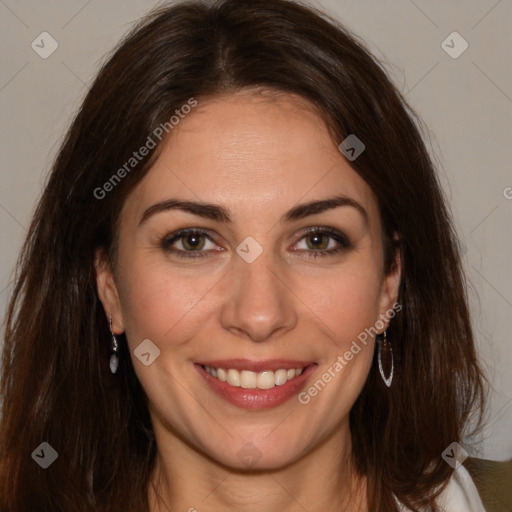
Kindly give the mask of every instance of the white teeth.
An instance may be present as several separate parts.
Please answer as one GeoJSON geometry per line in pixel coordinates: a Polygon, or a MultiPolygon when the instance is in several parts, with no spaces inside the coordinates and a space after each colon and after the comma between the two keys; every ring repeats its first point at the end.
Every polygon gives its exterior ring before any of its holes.
{"type": "Polygon", "coordinates": [[[257,388],[262,389],[269,389],[275,386],[275,376],[274,371],[269,370],[271,371],[264,371],[257,374],[257,388]]]}
{"type": "Polygon", "coordinates": [[[288,379],[287,378],[287,370],[283,369],[281,369],[274,372],[275,380],[275,384],[277,385],[281,385],[286,383],[288,379]]]}
{"type": "Polygon", "coordinates": [[[233,369],[229,369],[227,372],[227,382],[231,385],[236,387],[240,387],[240,374],[237,370],[233,369]]]}
{"type": "Polygon", "coordinates": [[[275,371],[269,370],[263,371],[258,373],[247,370],[240,371],[233,369],[213,368],[204,366],[206,372],[212,376],[235,387],[241,387],[247,389],[268,389],[285,384],[288,381],[302,374],[304,368],[290,369],[279,369],[275,371]]]}
{"type": "MultiPolygon", "coordinates": [[[[240,372],[240,385],[242,388],[253,389],[257,387],[257,382],[258,376],[256,373],[249,371],[244,370],[240,372]]],[[[236,371],[234,370],[229,370],[232,371],[236,371]]]]}

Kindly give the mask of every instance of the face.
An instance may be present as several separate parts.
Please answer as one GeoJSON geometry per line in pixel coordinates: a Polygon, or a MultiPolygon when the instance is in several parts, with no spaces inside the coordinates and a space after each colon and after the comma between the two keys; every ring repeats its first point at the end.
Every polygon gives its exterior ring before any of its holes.
{"type": "Polygon", "coordinates": [[[364,344],[360,333],[377,324],[379,333],[397,296],[400,268],[384,276],[380,216],[373,192],[346,161],[330,137],[320,117],[303,101],[291,96],[264,97],[245,92],[201,102],[170,134],[156,163],[126,201],[121,214],[118,257],[114,272],[97,259],[98,291],[107,313],[112,315],[114,333],[125,332],[135,371],[146,393],[157,440],[188,447],[196,453],[230,467],[243,468],[251,458],[262,468],[277,468],[301,459],[327,440],[348,432],[348,415],[370,371],[375,339],[369,336],[364,344]],[[134,353],[144,354],[142,362],[134,353]]]}

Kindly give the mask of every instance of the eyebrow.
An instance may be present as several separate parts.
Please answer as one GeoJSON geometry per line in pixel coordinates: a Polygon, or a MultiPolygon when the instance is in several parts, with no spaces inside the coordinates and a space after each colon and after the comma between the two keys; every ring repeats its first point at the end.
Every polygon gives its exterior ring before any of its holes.
{"type": "MultiPolygon", "coordinates": [[[[184,211],[200,217],[217,221],[227,224],[232,222],[230,211],[222,206],[211,203],[205,202],[188,201],[176,199],[170,199],[154,204],[144,211],[138,226],[141,225],[154,215],[165,211],[176,210],[184,211]]],[[[349,206],[355,208],[363,217],[367,225],[369,221],[369,217],[367,212],[361,204],[352,198],[341,195],[320,200],[316,200],[301,204],[293,207],[281,217],[280,222],[289,222],[298,220],[336,208],[349,206]]]]}

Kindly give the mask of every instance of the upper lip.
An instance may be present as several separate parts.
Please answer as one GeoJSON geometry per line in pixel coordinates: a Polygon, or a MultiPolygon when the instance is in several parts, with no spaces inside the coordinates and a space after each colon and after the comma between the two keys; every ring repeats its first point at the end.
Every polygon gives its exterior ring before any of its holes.
{"type": "Polygon", "coordinates": [[[302,361],[286,359],[281,359],[263,360],[259,361],[244,359],[226,359],[222,360],[200,361],[195,362],[197,364],[213,368],[234,369],[239,371],[243,370],[247,370],[255,372],[260,372],[265,370],[292,369],[304,368],[315,363],[308,361],[302,361]]]}

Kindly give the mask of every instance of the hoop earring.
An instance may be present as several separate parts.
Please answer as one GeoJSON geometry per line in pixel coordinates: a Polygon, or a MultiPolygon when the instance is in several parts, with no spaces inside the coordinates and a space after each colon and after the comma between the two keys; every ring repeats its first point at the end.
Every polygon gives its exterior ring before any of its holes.
{"type": "Polygon", "coordinates": [[[378,348],[378,365],[380,374],[385,384],[388,388],[390,387],[393,379],[394,369],[393,353],[391,345],[388,341],[386,331],[384,331],[382,338],[380,337],[377,338],[378,348]],[[388,377],[385,375],[382,362],[383,358],[385,361],[386,367],[390,368],[388,377]]]}
{"type": "Polygon", "coordinates": [[[113,332],[112,327],[112,317],[110,316],[109,322],[109,326],[111,335],[110,350],[110,360],[109,364],[111,373],[116,374],[119,364],[119,355],[118,357],[119,345],[117,339],[113,332]]]}

